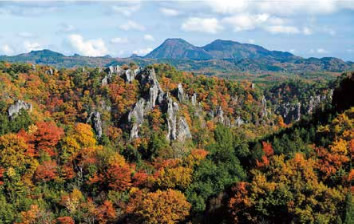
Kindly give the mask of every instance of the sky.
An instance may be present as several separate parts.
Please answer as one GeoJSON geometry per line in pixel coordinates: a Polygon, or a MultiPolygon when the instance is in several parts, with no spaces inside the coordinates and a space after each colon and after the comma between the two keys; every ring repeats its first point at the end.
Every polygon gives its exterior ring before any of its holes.
{"type": "Polygon", "coordinates": [[[0,55],[14,55],[35,50],[48,49],[68,55],[78,54],[88,56],[99,56],[110,55],[114,57],[127,57],[133,54],[144,55],[161,44],[166,38],[181,38],[197,46],[203,46],[217,39],[229,40],[260,45],[270,50],[288,51],[296,55],[304,57],[322,57],[331,56],[354,61],[354,0],[193,0],[173,0],[94,1],[0,1],[0,19],[1,23],[0,40],[0,55]]]}

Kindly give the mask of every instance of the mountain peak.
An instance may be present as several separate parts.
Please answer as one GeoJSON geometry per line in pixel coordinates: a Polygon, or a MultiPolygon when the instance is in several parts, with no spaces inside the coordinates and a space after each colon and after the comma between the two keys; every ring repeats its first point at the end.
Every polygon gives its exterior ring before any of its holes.
{"type": "Polygon", "coordinates": [[[199,47],[197,47],[184,40],[180,38],[169,38],[164,41],[161,45],[145,56],[145,58],[164,59],[185,59],[200,60],[211,59],[212,57],[203,49],[199,47]]]}
{"type": "Polygon", "coordinates": [[[62,54],[48,49],[44,49],[42,50],[31,51],[27,54],[34,56],[49,57],[51,56],[52,58],[53,56],[56,57],[61,57],[65,55],[62,54]]]}

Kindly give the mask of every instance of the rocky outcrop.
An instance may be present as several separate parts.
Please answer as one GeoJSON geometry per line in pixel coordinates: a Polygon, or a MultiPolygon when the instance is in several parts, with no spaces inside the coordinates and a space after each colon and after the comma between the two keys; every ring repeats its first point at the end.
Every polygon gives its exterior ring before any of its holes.
{"type": "Polygon", "coordinates": [[[102,136],[102,124],[101,115],[100,113],[96,111],[97,112],[92,112],[89,117],[87,121],[87,123],[91,123],[92,127],[94,130],[98,138],[101,138],[102,136]]]}
{"type": "Polygon", "coordinates": [[[197,104],[197,95],[198,94],[194,93],[191,98],[191,102],[193,106],[196,106],[197,104]]]}
{"type": "MultiPolygon", "coordinates": [[[[130,132],[130,139],[133,139],[139,137],[139,128],[144,122],[144,118],[145,114],[149,113],[155,106],[159,106],[166,114],[167,131],[168,133],[166,137],[169,140],[175,140],[184,141],[184,140],[192,137],[188,124],[183,116],[178,116],[179,107],[178,103],[173,101],[173,100],[168,93],[164,93],[157,79],[155,71],[153,68],[147,68],[137,73],[134,78],[140,82],[140,86],[144,87],[149,86],[148,90],[142,93],[142,96],[135,105],[132,110],[128,115],[128,121],[132,124],[130,132]]],[[[179,90],[182,95],[180,95],[182,101],[186,99],[182,86],[180,86],[179,90]]]]}
{"type": "Polygon", "coordinates": [[[140,72],[140,68],[136,68],[138,69],[127,69],[125,72],[125,80],[128,82],[133,82],[131,81],[135,80],[136,75],[140,72]]]}
{"type": "Polygon", "coordinates": [[[172,100],[167,93],[166,99],[167,97],[167,118],[168,130],[167,139],[170,140],[176,140],[177,138],[177,112],[179,111],[179,107],[177,103],[172,101],[172,100]]]}
{"type": "Polygon", "coordinates": [[[118,75],[124,78],[126,82],[132,82],[135,78],[135,77],[140,71],[140,69],[129,69],[125,70],[118,65],[114,66],[110,66],[104,70],[108,74],[102,79],[101,84],[103,86],[104,86],[111,82],[113,77],[113,76],[118,75]]]}
{"type": "Polygon", "coordinates": [[[15,117],[22,109],[24,110],[31,111],[32,109],[32,104],[28,103],[25,102],[21,100],[17,100],[15,103],[8,108],[8,114],[11,119],[15,117]]]}
{"type": "Polygon", "coordinates": [[[276,110],[276,113],[281,115],[282,116],[284,121],[286,124],[290,124],[293,121],[299,121],[301,117],[301,103],[292,104],[288,103],[280,105],[276,110]]]}
{"type": "Polygon", "coordinates": [[[242,125],[245,123],[241,118],[239,115],[235,120],[235,122],[234,122],[236,126],[240,127],[242,125]]]}
{"type": "Polygon", "coordinates": [[[156,103],[160,105],[163,101],[164,96],[164,92],[160,86],[160,85],[157,79],[156,74],[154,69],[146,69],[142,71],[135,77],[140,81],[141,86],[146,86],[146,85],[150,86],[148,94],[148,101],[146,106],[146,110],[148,111],[152,109],[156,106],[156,103]]]}
{"type": "Polygon", "coordinates": [[[123,69],[118,65],[114,66],[110,66],[104,70],[109,74],[116,74],[120,75],[124,73],[124,69],[123,69]]]}
{"type": "Polygon", "coordinates": [[[179,83],[177,89],[177,97],[179,101],[180,102],[184,102],[186,97],[184,91],[183,87],[181,83],[179,83]]]}
{"type": "Polygon", "coordinates": [[[261,102],[261,117],[263,118],[268,116],[267,106],[267,102],[265,96],[263,96],[261,102]]]}
{"type": "Polygon", "coordinates": [[[111,75],[107,75],[102,79],[101,84],[103,86],[104,86],[108,84],[110,79],[111,79],[111,75]]]}
{"type": "Polygon", "coordinates": [[[128,121],[132,123],[132,128],[130,134],[130,139],[133,139],[139,137],[139,135],[138,131],[139,127],[144,121],[145,102],[147,102],[142,98],[141,97],[135,105],[133,109],[128,115],[128,121]]]}
{"type": "Polygon", "coordinates": [[[192,138],[192,136],[187,122],[185,118],[180,116],[178,124],[177,139],[178,141],[182,141],[182,142],[189,138],[192,138]]]}
{"type": "Polygon", "coordinates": [[[216,118],[219,123],[224,124],[224,113],[221,107],[222,106],[219,106],[216,113],[216,118]]]}
{"type": "Polygon", "coordinates": [[[53,75],[54,74],[54,70],[51,68],[49,68],[46,72],[46,74],[51,75],[53,75]]]}

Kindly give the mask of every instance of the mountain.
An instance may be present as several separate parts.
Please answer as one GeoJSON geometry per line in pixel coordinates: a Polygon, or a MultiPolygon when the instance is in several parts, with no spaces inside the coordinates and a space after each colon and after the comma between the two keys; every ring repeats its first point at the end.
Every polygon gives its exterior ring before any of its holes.
{"type": "Polygon", "coordinates": [[[171,38],[173,39],[168,39],[164,41],[161,45],[145,56],[145,58],[160,59],[184,59],[199,60],[203,60],[212,59],[213,57],[201,47],[196,47],[184,40],[179,38],[171,38]]]}
{"type": "Polygon", "coordinates": [[[91,57],[78,55],[68,56],[50,50],[32,51],[28,53],[12,56],[0,56],[0,61],[17,62],[24,62],[38,64],[51,65],[60,68],[67,68],[84,66],[89,67],[105,67],[113,65],[119,65],[135,63],[141,67],[156,63],[166,63],[172,65],[181,70],[194,72],[196,74],[202,74],[218,76],[236,79],[244,79],[268,82],[270,80],[288,79],[289,75],[293,77],[295,75],[312,79],[322,78],[330,79],[338,75],[343,72],[354,70],[354,62],[346,62],[340,59],[332,57],[316,58],[303,58],[287,52],[269,50],[257,45],[251,44],[241,43],[229,40],[216,40],[202,47],[195,46],[180,38],[171,38],[165,40],[162,44],[145,56],[141,56],[133,55],[128,58],[114,58],[109,56],[97,57],[91,57]]]}
{"type": "Polygon", "coordinates": [[[203,47],[202,48],[206,51],[215,59],[234,59],[238,60],[247,58],[250,59],[256,59],[268,57],[280,60],[287,60],[299,58],[295,56],[288,52],[274,51],[270,51],[260,46],[252,44],[243,44],[238,42],[227,40],[216,40],[211,43],[203,47]]]}
{"type": "Polygon", "coordinates": [[[213,42],[202,47],[197,47],[193,45],[182,39],[176,38],[165,40],[161,45],[145,56],[145,58],[156,59],[178,59],[201,60],[220,59],[218,60],[231,59],[237,60],[246,59],[257,59],[266,58],[279,60],[283,61],[285,60],[298,59],[301,57],[297,57],[288,52],[274,51],[270,51],[260,46],[252,44],[243,44],[238,42],[227,40],[220,40],[220,39],[213,41],[213,42]]]}

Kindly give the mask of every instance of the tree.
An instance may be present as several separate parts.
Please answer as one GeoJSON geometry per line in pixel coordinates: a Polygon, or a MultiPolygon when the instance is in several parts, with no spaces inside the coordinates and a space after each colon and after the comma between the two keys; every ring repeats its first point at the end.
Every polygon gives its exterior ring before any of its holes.
{"type": "Polygon", "coordinates": [[[184,220],[187,215],[188,217],[191,206],[187,201],[184,195],[179,191],[169,189],[166,191],[161,191],[151,192],[144,195],[139,191],[135,193],[132,197],[129,203],[127,212],[133,215],[137,222],[151,223],[166,223],[170,224],[177,223],[184,220]]]}
{"type": "Polygon", "coordinates": [[[22,169],[25,169],[27,164],[31,163],[31,158],[26,155],[26,153],[28,149],[28,147],[23,138],[14,134],[7,134],[0,137],[0,159],[1,163],[4,168],[11,167],[22,169]]]}
{"type": "Polygon", "coordinates": [[[106,200],[106,201],[102,202],[104,203],[98,207],[97,207],[96,211],[96,215],[98,222],[103,224],[108,223],[112,223],[116,217],[117,217],[116,212],[111,201],[106,200]]]}
{"type": "Polygon", "coordinates": [[[96,146],[96,140],[94,136],[94,134],[90,125],[82,123],[77,123],[74,128],[74,129],[71,130],[63,140],[63,146],[62,148],[68,152],[74,159],[80,151],[80,150],[85,149],[90,149],[94,150],[96,146]]]}
{"type": "Polygon", "coordinates": [[[54,161],[45,161],[40,165],[38,166],[35,175],[35,177],[37,181],[41,181],[46,182],[56,179],[58,176],[57,171],[58,167],[56,162],[54,161]]]}
{"type": "Polygon", "coordinates": [[[27,133],[22,129],[19,134],[21,136],[25,138],[27,143],[29,147],[29,151],[34,153],[34,156],[39,156],[42,152],[47,153],[47,155],[52,156],[56,155],[56,151],[55,148],[60,140],[64,133],[63,129],[56,126],[55,122],[37,122],[35,125],[30,127],[29,133],[27,133]]]}

